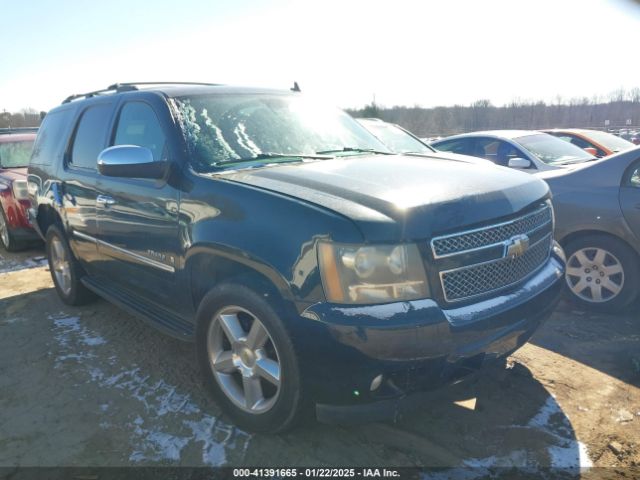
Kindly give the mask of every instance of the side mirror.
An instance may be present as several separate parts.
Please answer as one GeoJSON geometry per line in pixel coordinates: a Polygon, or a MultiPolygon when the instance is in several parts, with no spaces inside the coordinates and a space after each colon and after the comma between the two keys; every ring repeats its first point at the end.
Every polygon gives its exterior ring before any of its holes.
{"type": "Polygon", "coordinates": [[[513,158],[509,159],[508,164],[509,167],[513,168],[526,169],[531,168],[531,161],[527,159],[521,158],[517,157],[519,158],[513,158]]]}
{"type": "Polygon", "coordinates": [[[142,178],[157,179],[164,178],[170,164],[165,161],[154,161],[152,151],[145,147],[130,145],[119,145],[105,149],[99,154],[97,163],[98,171],[103,175],[113,177],[142,178]]]}

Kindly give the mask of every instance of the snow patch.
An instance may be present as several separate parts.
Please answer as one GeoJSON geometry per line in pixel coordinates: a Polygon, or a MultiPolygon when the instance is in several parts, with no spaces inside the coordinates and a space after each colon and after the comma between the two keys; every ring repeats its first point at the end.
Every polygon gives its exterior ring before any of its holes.
{"type": "Polygon", "coordinates": [[[549,396],[536,414],[532,417],[524,428],[545,432],[552,440],[546,448],[549,460],[549,464],[541,464],[535,451],[530,451],[520,448],[511,451],[504,455],[495,455],[483,458],[471,458],[463,461],[463,466],[423,475],[423,478],[434,480],[454,478],[458,479],[493,478],[498,473],[496,469],[503,467],[515,467],[526,471],[531,470],[535,473],[535,468],[555,468],[567,470],[572,472],[593,466],[588,454],[586,446],[575,438],[568,418],[562,410],[553,396],[549,396]]]}
{"type": "MultiPolygon", "coordinates": [[[[221,466],[227,464],[227,451],[239,452],[243,458],[252,436],[211,415],[204,413],[188,394],[180,392],[178,388],[161,379],[155,379],[134,364],[132,368],[118,370],[118,359],[116,355],[108,356],[106,361],[91,350],[107,343],[102,337],[91,332],[81,324],[80,317],[61,314],[48,316],[54,325],[54,337],[60,348],[56,360],[56,366],[70,363],[83,370],[91,382],[96,383],[100,388],[124,391],[127,397],[138,401],[143,413],[125,425],[131,429],[131,438],[133,450],[129,456],[129,460],[136,463],[144,463],[164,461],[180,462],[184,448],[196,443],[202,452],[202,463],[208,466],[221,466]]],[[[104,403],[98,406],[102,415],[109,415],[110,403],[104,403]]],[[[111,422],[105,420],[98,423],[102,429],[116,428],[111,422]]]]}
{"type": "Polygon", "coordinates": [[[0,274],[5,273],[13,272],[25,269],[35,268],[45,266],[48,264],[46,257],[40,256],[31,257],[26,259],[22,261],[17,261],[5,258],[0,254],[0,274]]]}

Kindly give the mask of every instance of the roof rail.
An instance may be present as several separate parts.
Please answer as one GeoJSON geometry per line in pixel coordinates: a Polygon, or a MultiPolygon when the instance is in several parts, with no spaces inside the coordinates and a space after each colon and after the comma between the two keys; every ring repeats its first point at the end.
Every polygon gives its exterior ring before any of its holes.
{"type": "Polygon", "coordinates": [[[155,85],[191,85],[214,86],[221,85],[217,84],[200,82],[167,82],[155,81],[153,82],[134,82],[116,83],[109,86],[105,89],[98,90],[81,94],[73,94],[66,98],[62,103],[69,103],[74,100],[81,98],[89,98],[107,93],[118,93],[138,90],[138,86],[155,85]]]}

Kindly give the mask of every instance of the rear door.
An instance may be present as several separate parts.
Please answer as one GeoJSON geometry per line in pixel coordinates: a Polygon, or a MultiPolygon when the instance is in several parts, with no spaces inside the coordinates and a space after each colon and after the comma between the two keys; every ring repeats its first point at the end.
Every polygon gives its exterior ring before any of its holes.
{"type": "Polygon", "coordinates": [[[620,201],[624,216],[628,224],[640,241],[640,160],[636,160],[624,175],[620,192],[620,201]]]}
{"type": "MultiPolygon", "coordinates": [[[[105,261],[104,268],[108,281],[136,296],[140,296],[166,307],[176,306],[175,270],[180,244],[178,236],[178,190],[164,180],[107,177],[102,175],[99,180],[98,227],[99,250],[105,261]]],[[[154,161],[166,160],[170,155],[168,145],[169,131],[163,126],[169,124],[168,111],[141,100],[124,101],[119,107],[109,145],[136,145],[149,148],[153,154],[154,161]]]]}
{"type": "Polygon", "coordinates": [[[96,205],[98,174],[97,169],[97,157],[106,144],[113,110],[113,102],[93,103],[81,111],[65,153],[62,172],[60,171],[62,212],[68,225],[69,241],[76,255],[90,273],[94,273],[100,265],[95,239],[97,235],[96,205]]]}

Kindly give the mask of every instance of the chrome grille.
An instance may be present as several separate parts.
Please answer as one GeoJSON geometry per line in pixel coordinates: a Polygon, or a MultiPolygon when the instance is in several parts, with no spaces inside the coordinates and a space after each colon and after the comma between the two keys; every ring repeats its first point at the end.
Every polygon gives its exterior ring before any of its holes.
{"type": "Polygon", "coordinates": [[[461,300],[491,292],[516,283],[522,280],[542,266],[549,256],[552,244],[552,235],[549,234],[533,245],[521,256],[513,258],[507,257],[493,261],[442,272],[440,274],[445,299],[450,302],[461,300]]]}
{"type": "Polygon", "coordinates": [[[434,238],[431,243],[433,253],[435,258],[440,258],[494,245],[504,242],[516,235],[530,233],[546,225],[551,229],[552,219],[552,211],[550,206],[546,205],[543,208],[511,221],[469,231],[434,238]]]}

